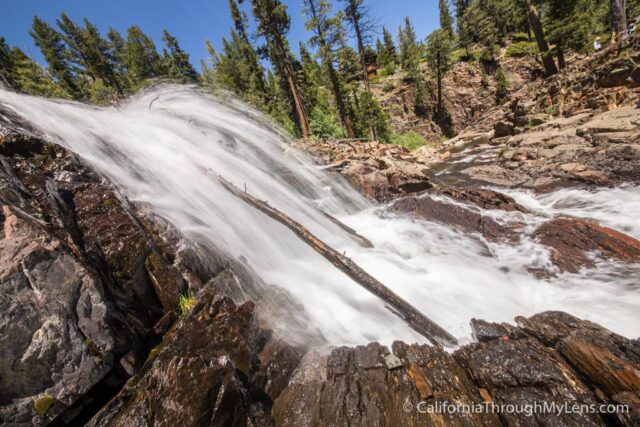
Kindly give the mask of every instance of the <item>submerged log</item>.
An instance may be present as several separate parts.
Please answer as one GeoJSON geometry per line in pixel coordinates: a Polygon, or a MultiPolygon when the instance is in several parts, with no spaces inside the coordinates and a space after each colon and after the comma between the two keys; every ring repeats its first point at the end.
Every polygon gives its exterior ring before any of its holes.
{"type": "Polygon", "coordinates": [[[320,212],[333,223],[343,230],[348,234],[361,246],[365,248],[372,248],[374,247],[372,242],[366,238],[357,233],[355,230],[343,223],[333,216],[321,210],[320,212]]]}
{"type": "Polygon", "coordinates": [[[415,330],[435,344],[440,344],[450,346],[456,345],[457,341],[453,336],[387,287],[369,274],[350,259],[332,248],[320,240],[302,225],[285,214],[270,206],[265,202],[240,189],[219,175],[218,180],[229,192],[270,217],[286,226],[315,250],[354,281],[382,300],[415,330]]]}

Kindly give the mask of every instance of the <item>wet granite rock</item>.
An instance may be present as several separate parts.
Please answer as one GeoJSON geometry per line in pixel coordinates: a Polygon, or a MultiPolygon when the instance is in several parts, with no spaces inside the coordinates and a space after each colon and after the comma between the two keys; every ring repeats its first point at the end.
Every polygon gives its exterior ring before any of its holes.
{"type": "Polygon", "coordinates": [[[487,342],[495,340],[505,340],[518,338],[522,338],[524,335],[521,330],[506,323],[501,323],[501,324],[489,322],[479,319],[472,319],[470,323],[471,325],[473,336],[477,342],[487,342]]]}
{"type": "Polygon", "coordinates": [[[504,323],[498,324],[473,319],[472,326],[480,342],[463,346],[452,354],[436,347],[395,342],[391,350],[376,343],[352,348],[342,347],[331,350],[329,354],[314,352],[306,355],[291,378],[288,385],[275,400],[272,413],[277,426],[414,425],[418,426],[447,425],[572,426],[637,425],[639,410],[637,376],[640,368],[638,342],[621,337],[597,325],[560,312],[546,312],[527,318],[517,317],[517,326],[504,323]],[[612,414],[602,413],[600,404],[627,404],[630,411],[612,414]],[[400,361],[400,366],[388,366],[386,361],[390,356],[400,361]],[[443,410],[457,404],[458,412],[443,410]],[[574,405],[585,405],[576,410],[574,405]]]}
{"type": "Polygon", "coordinates": [[[403,425],[501,425],[495,415],[426,413],[428,406],[440,402],[478,404],[482,402],[480,394],[470,381],[468,376],[449,354],[442,350],[434,347],[394,343],[393,354],[403,363],[400,369],[388,369],[384,359],[390,354],[388,349],[376,343],[350,348],[342,347],[333,350],[327,358],[316,356],[305,358],[289,386],[275,401],[273,413],[278,426],[336,426],[359,425],[366,426],[403,425]]]}
{"type": "Polygon", "coordinates": [[[239,306],[210,289],[205,289],[197,296],[197,301],[189,313],[179,319],[165,335],[162,342],[152,351],[140,372],[130,380],[120,393],[90,421],[89,426],[169,425],[269,426],[274,424],[270,415],[271,395],[279,394],[301,355],[281,342],[264,343],[268,339],[258,325],[254,313],[254,305],[249,302],[239,306]]]}
{"type": "Polygon", "coordinates": [[[631,408],[629,413],[619,413],[611,416],[623,425],[637,425],[640,419],[640,345],[637,340],[631,340],[613,333],[591,322],[579,319],[562,312],[546,312],[528,318],[518,317],[516,321],[519,327],[548,346],[556,349],[582,377],[586,379],[602,401],[615,404],[626,404],[631,408]]]}
{"type": "MultiPolygon", "coordinates": [[[[575,372],[554,352],[548,349],[535,339],[526,338],[515,340],[495,340],[469,345],[455,352],[456,359],[468,370],[477,386],[486,389],[494,404],[519,406],[553,404],[561,406],[565,403],[591,405],[596,403],[593,395],[588,387],[583,383],[575,372]]],[[[606,425],[598,415],[565,413],[559,416],[554,413],[535,413],[531,417],[524,413],[510,413],[506,411],[500,415],[507,425],[572,425],[595,426],[606,425]]]]}
{"type": "Polygon", "coordinates": [[[0,244],[0,263],[2,267],[0,278],[1,297],[0,304],[0,425],[42,425],[49,422],[105,376],[113,365],[115,341],[114,332],[109,325],[107,302],[99,278],[76,259],[64,243],[53,237],[33,218],[15,208],[3,203],[4,231],[0,244]],[[43,399],[49,400],[47,405],[37,405],[43,399]]]}
{"type": "Polygon", "coordinates": [[[621,233],[586,220],[567,218],[555,218],[545,223],[536,230],[533,235],[540,243],[551,248],[551,261],[562,271],[577,272],[584,267],[590,267],[594,265],[594,260],[589,256],[589,252],[596,252],[608,257],[612,257],[629,262],[638,262],[640,258],[640,241],[621,233]]]}
{"type": "Polygon", "coordinates": [[[476,205],[483,209],[500,210],[511,212],[517,211],[518,212],[528,213],[529,210],[520,205],[512,198],[504,194],[492,190],[475,188],[440,188],[433,191],[434,193],[443,195],[464,203],[468,203],[476,205]]]}
{"type": "Polygon", "coordinates": [[[17,425],[45,424],[58,416],[66,422],[81,414],[85,405],[93,405],[105,398],[141,365],[150,347],[157,339],[153,327],[164,311],[158,297],[162,290],[174,290],[164,309],[175,310],[181,280],[169,264],[156,258],[152,266],[147,260],[158,252],[153,239],[111,187],[66,150],[44,141],[31,131],[15,131],[15,124],[0,123],[0,194],[4,233],[1,241],[3,308],[0,313],[1,339],[11,339],[2,345],[2,363],[7,363],[0,376],[0,421],[17,425]],[[98,387],[102,396],[92,395],[98,387]]]}
{"type": "Polygon", "coordinates": [[[511,229],[500,224],[492,218],[485,216],[478,212],[469,208],[460,206],[447,201],[435,198],[428,195],[424,195],[420,197],[405,197],[394,202],[391,206],[392,211],[405,213],[424,220],[435,221],[448,225],[454,226],[466,232],[478,233],[490,241],[513,240],[517,237],[515,232],[511,229]]]}

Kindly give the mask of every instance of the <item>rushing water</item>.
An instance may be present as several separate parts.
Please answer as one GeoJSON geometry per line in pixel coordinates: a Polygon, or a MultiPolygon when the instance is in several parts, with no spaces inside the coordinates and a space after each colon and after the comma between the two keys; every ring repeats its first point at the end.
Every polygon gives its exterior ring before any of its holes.
{"type": "MultiPolygon", "coordinates": [[[[0,90],[0,102],[22,115],[57,143],[78,154],[102,174],[117,184],[130,200],[146,203],[189,237],[202,244],[223,249],[236,259],[244,259],[268,286],[257,302],[266,305],[277,286],[288,291],[307,313],[309,330],[320,330],[332,344],[360,344],[375,340],[390,344],[391,340],[424,341],[375,298],[340,272],[279,223],[273,221],[224,190],[215,178],[220,175],[296,219],[333,247],[349,257],[464,342],[470,338],[469,320],[474,317],[494,321],[511,321],[515,315],[530,315],[547,309],[562,310],[598,322],[615,331],[633,337],[640,329],[640,291],[637,278],[640,268],[602,261],[596,269],[575,274],[562,274],[553,279],[539,280],[527,271],[531,268],[551,268],[548,251],[527,236],[544,217],[494,211],[483,212],[501,221],[522,223],[522,240],[516,245],[490,243],[475,235],[467,235],[440,224],[401,217],[369,203],[337,177],[321,172],[260,114],[237,102],[216,98],[189,87],[163,86],[141,93],[119,108],[98,108],[19,95],[0,90]],[[363,248],[320,211],[332,214],[373,242],[374,248],[363,248]]],[[[637,225],[624,205],[632,193],[634,202],[630,209],[638,213],[638,189],[628,188],[590,193],[572,193],[568,189],[555,196],[564,203],[520,193],[518,199],[548,215],[563,213],[594,217],[614,227],[637,234],[637,225]]]]}

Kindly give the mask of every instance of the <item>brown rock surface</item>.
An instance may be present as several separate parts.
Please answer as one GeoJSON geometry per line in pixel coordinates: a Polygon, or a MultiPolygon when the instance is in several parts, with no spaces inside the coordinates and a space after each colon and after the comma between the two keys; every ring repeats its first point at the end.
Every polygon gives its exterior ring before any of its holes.
{"type": "Polygon", "coordinates": [[[547,222],[537,229],[533,235],[540,243],[552,249],[551,258],[555,265],[562,271],[578,272],[582,267],[590,267],[594,265],[594,261],[587,254],[595,251],[606,257],[612,257],[631,262],[640,262],[640,241],[611,229],[585,220],[566,218],[556,218],[547,222]]]}

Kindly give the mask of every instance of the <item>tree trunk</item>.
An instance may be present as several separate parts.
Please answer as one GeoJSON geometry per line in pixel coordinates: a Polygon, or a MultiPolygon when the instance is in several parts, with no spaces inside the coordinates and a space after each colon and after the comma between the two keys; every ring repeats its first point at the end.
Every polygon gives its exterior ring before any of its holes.
{"type": "MultiPolygon", "coordinates": [[[[369,78],[368,77],[365,48],[364,45],[362,31],[355,9],[352,13],[354,31],[355,31],[358,49],[360,55],[364,87],[367,92],[371,91],[369,78]]],[[[371,126],[370,128],[371,136],[371,140],[377,141],[378,137],[377,132],[374,126],[371,126]]]]}
{"type": "Polygon", "coordinates": [[[355,134],[351,120],[345,105],[337,74],[334,68],[331,63],[327,60],[327,67],[335,98],[339,113],[347,134],[349,138],[355,138],[355,134]]]}
{"type": "Polygon", "coordinates": [[[312,17],[316,24],[316,30],[321,51],[325,51],[326,56],[324,58],[338,109],[340,117],[349,138],[355,138],[353,127],[344,102],[338,76],[333,66],[332,59],[329,54],[326,54],[330,49],[330,46],[328,46],[325,38],[324,32],[317,14],[314,1],[309,1],[308,4],[312,17]]]}
{"type": "Polygon", "coordinates": [[[218,180],[225,189],[248,204],[289,228],[293,232],[313,249],[329,261],[336,267],[358,284],[383,301],[398,315],[414,329],[435,344],[441,344],[451,346],[457,344],[457,340],[449,333],[387,287],[369,274],[349,258],[335,250],[320,240],[302,225],[294,220],[284,213],[275,209],[264,202],[243,191],[219,176],[218,180]]]}
{"type": "Polygon", "coordinates": [[[565,59],[564,50],[560,47],[557,48],[557,54],[556,52],[558,63],[558,67],[561,71],[562,70],[566,68],[566,63],[565,59]]]}
{"type": "Polygon", "coordinates": [[[283,44],[280,40],[274,40],[275,48],[278,54],[286,80],[287,80],[294,102],[297,116],[302,134],[306,138],[310,136],[310,131],[307,117],[304,108],[297,83],[295,79],[295,75],[294,71],[283,44]]]}
{"type": "Polygon", "coordinates": [[[362,33],[358,19],[356,14],[354,10],[353,16],[354,32],[355,30],[358,49],[360,56],[362,68],[363,80],[366,91],[370,91],[370,84],[368,76],[365,50],[362,33]]]}
{"type": "Polygon", "coordinates": [[[437,102],[438,116],[441,117],[443,100],[442,89],[442,82],[441,63],[440,56],[438,53],[437,62],[437,70],[436,74],[437,78],[437,90],[438,100],[437,102]]]}
{"type": "Polygon", "coordinates": [[[628,34],[626,10],[626,0],[610,0],[610,14],[612,31],[611,44],[616,44],[627,38],[628,34]]]}
{"type": "Polygon", "coordinates": [[[531,28],[533,30],[547,76],[553,75],[559,73],[554,61],[544,34],[539,14],[537,10],[530,0],[525,0],[525,5],[527,9],[531,28]]]}

